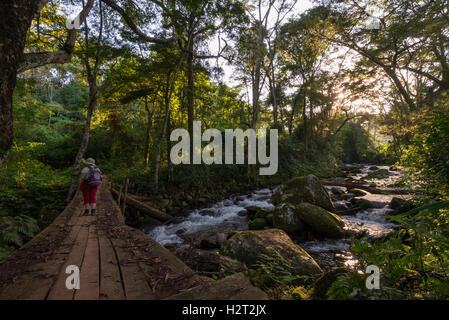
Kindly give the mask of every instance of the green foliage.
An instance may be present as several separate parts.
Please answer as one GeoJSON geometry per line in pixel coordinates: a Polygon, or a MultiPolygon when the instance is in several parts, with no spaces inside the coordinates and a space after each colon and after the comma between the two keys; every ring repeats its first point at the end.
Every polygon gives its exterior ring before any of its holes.
{"type": "Polygon", "coordinates": [[[426,181],[425,187],[427,192],[445,195],[449,195],[449,113],[438,112],[434,114],[429,118],[424,120],[424,122],[415,133],[410,146],[404,153],[402,159],[402,163],[408,170],[408,178],[415,182],[426,181]]]}
{"type": "Polygon", "coordinates": [[[403,229],[394,236],[385,241],[377,241],[372,244],[363,241],[357,240],[351,249],[359,261],[361,270],[365,270],[366,266],[374,264],[380,268],[380,290],[367,290],[364,282],[365,276],[355,273],[340,276],[328,291],[328,297],[334,299],[447,299],[449,295],[449,209],[432,210],[428,208],[413,216],[397,219],[403,229]]]}
{"type": "Polygon", "coordinates": [[[382,161],[378,151],[376,150],[369,132],[358,122],[348,122],[339,134],[339,141],[341,149],[340,156],[343,162],[348,163],[381,163],[382,161]]]}
{"type": "Polygon", "coordinates": [[[15,217],[9,216],[0,216],[0,260],[6,258],[12,252],[14,248],[18,248],[31,238],[38,233],[40,229],[37,223],[36,219],[30,217],[25,215],[20,215],[15,217]]]}
{"type": "Polygon", "coordinates": [[[0,186],[0,213],[7,215],[14,215],[21,214],[30,216],[38,220],[41,227],[48,225],[54,218],[65,206],[64,197],[67,189],[69,174],[68,170],[57,172],[50,167],[32,158],[31,154],[33,147],[24,146],[19,150],[14,150],[11,152],[6,165],[0,168],[0,179],[3,183],[0,186]]]}

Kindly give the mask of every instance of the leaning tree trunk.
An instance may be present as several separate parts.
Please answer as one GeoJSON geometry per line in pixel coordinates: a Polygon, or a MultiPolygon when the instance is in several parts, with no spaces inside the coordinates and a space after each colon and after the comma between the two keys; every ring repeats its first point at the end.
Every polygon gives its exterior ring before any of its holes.
{"type": "Polygon", "coordinates": [[[22,0],[11,1],[9,0],[4,0],[0,2],[0,11],[2,14],[0,21],[0,114],[0,167],[2,166],[13,143],[13,125],[12,102],[13,93],[16,83],[17,71],[24,58],[24,51],[27,32],[30,27],[33,18],[40,8],[40,1],[22,0]]]}
{"type": "MultiPolygon", "coordinates": [[[[78,180],[80,172],[81,161],[86,151],[88,145],[90,134],[91,120],[97,99],[97,75],[100,59],[101,50],[99,46],[98,50],[97,48],[94,65],[92,68],[89,61],[89,42],[88,27],[86,22],[85,29],[85,39],[86,47],[84,59],[89,87],[89,101],[86,118],[86,122],[83,135],[83,139],[76,157],[72,173],[71,182],[67,198],[67,203],[71,200],[75,194],[79,184],[78,180]]],[[[99,0],[100,20],[98,43],[100,47],[102,39],[103,25],[103,12],[101,2],[99,0]]]]}

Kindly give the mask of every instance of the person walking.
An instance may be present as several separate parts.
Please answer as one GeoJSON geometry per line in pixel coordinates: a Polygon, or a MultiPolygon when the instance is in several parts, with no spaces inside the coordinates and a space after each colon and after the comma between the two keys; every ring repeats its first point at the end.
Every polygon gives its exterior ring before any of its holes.
{"type": "Polygon", "coordinates": [[[80,179],[80,190],[82,191],[84,200],[84,206],[85,210],[83,215],[88,216],[90,211],[92,217],[96,212],[96,195],[98,188],[102,181],[101,173],[100,169],[96,166],[94,158],[89,158],[83,161],[86,166],[82,169],[80,179]]]}

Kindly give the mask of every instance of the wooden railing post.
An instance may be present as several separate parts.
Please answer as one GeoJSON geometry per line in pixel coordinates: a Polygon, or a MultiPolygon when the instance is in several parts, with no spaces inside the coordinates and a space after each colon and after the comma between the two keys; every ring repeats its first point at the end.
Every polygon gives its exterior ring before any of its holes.
{"type": "Polygon", "coordinates": [[[126,202],[128,190],[129,182],[129,178],[126,178],[124,184],[124,195],[121,210],[122,208],[122,214],[125,215],[126,206],[126,202]]]}

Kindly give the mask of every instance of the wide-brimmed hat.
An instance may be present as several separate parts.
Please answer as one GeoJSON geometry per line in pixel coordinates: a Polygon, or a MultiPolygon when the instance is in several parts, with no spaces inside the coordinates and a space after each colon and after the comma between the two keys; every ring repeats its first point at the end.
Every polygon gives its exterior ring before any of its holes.
{"type": "Polygon", "coordinates": [[[93,158],[89,158],[83,161],[86,165],[95,165],[95,160],[93,158]]]}

